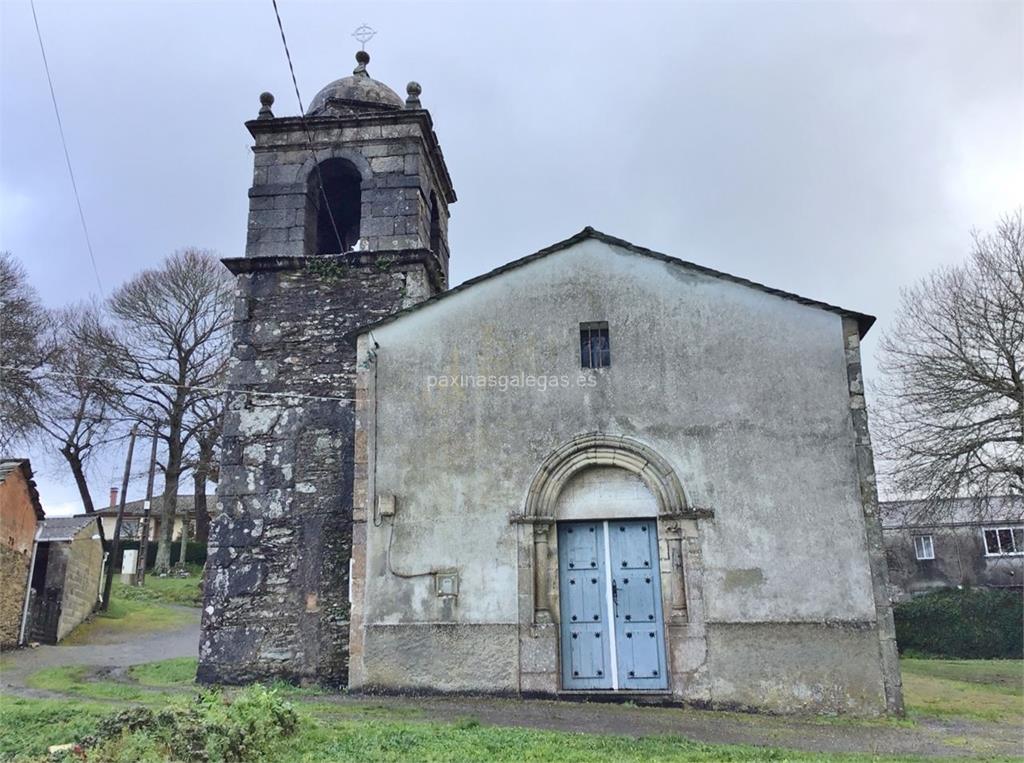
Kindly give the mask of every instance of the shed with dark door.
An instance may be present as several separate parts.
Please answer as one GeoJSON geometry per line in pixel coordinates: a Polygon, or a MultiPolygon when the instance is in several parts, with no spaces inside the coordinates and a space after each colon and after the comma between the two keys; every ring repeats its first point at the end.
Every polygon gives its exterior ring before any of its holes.
{"type": "Polygon", "coordinates": [[[44,520],[37,529],[30,584],[29,605],[26,610],[22,641],[35,641],[52,644],[60,641],[92,613],[99,601],[104,555],[100,525],[98,517],[60,517],[44,520]]]}

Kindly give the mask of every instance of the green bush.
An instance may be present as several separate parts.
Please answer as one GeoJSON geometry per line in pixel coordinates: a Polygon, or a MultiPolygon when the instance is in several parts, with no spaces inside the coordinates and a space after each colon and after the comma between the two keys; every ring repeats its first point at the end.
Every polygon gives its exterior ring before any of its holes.
{"type": "Polygon", "coordinates": [[[253,684],[229,700],[218,691],[203,692],[187,704],[177,704],[155,711],[147,707],[133,707],[111,715],[98,723],[95,733],[81,740],[79,745],[85,760],[100,763],[129,763],[172,760],[199,763],[210,761],[240,762],[261,760],[282,740],[295,734],[300,719],[291,704],[281,699],[275,690],[253,684]]]}
{"type": "Polygon", "coordinates": [[[969,659],[1019,659],[1024,657],[1024,633],[1021,626],[1024,621],[1024,600],[1019,592],[988,589],[944,589],[895,606],[894,611],[897,642],[900,652],[909,655],[969,659]]]}
{"type": "MultiPolygon", "coordinates": [[[[186,547],[186,563],[200,566],[204,566],[207,556],[207,544],[197,542],[187,542],[186,547]]],[[[150,541],[147,546],[147,555],[146,568],[149,570],[154,568],[158,545],[156,541],[150,541]]],[[[139,541],[122,541],[119,547],[121,553],[125,550],[139,548],[139,541]]],[[[174,542],[172,549],[171,558],[173,563],[177,563],[180,551],[180,542],[174,542]]]]}

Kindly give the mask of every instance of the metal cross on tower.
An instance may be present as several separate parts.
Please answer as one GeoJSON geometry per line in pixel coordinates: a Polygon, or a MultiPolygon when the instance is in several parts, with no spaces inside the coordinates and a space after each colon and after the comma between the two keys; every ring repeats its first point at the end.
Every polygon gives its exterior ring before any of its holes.
{"type": "Polygon", "coordinates": [[[365,51],[365,45],[378,33],[371,27],[364,23],[355,29],[352,35],[355,39],[361,43],[361,49],[365,51]]]}

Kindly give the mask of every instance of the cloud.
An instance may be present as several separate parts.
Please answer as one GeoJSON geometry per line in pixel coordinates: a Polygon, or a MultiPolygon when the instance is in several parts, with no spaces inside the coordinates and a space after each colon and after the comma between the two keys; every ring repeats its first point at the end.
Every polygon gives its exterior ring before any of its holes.
{"type": "Polygon", "coordinates": [[[66,501],[68,502],[49,503],[44,505],[45,516],[50,517],[69,516],[82,513],[82,504],[78,501],[66,501]]]}
{"type": "MultiPolygon", "coordinates": [[[[865,345],[865,374],[874,376],[873,344],[898,304],[898,287],[967,254],[971,226],[985,227],[1022,200],[1024,97],[1023,4],[1008,2],[896,2],[882,3],[290,3],[282,9],[300,87],[307,102],[327,82],[351,72],[357,44],[343,33],[366,19],[381,31],[370,45],[370,73],[402,94],[407,80],[419,80],[460,199],[452,208],[450,235],[453,284],[570,235],[587,224],[641,244],[797,293],[878,315],[879,321],[865,345]]],[[[236,257],[244,252],[253,142],[242,123],[256,116],[260,91],[274,91],[278,117],[298,112],[270,5],[259,3],[80,3],[38,6],[68,141],[99,267],[108,290],[188,242],[236,257]]],[[[2,244],[20,256],[48,305],[85,299],[95,290],[27,4],[0,2],[0,176],[2,244]]],[[[74,487],[67,478],[51,492],[71,497],[74,487]]]]}
{"type": "Polygon", "coordinates": [[[32,207],[31,198],[27,193],[10,187],[0,179],[0,250],[9,248],[6,243],[7,236],[26,226],[28,216],[32,207]]]}

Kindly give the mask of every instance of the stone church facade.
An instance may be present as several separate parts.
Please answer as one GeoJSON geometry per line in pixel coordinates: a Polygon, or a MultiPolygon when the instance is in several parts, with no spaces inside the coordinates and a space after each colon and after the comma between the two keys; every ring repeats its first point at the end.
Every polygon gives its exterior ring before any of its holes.
{"type": "Polygon", "coordinates": [[[204,681],[238,682],[273,677],[387,691],[495,692],[521,696],[646,695],[716,706],[868,714],[903,710],[859,360],[859,343],[873,319],[634,246],[593,229],[448,290],[447,217],[455,196],[416,83],[405,101],[366,74],[364,53],[354,74],[324,88],[303,118],[274,118],[266,93],[260,118],[249,123],[256,158],[246,257],[226,261],[239,280],[231,386],[246,393],[230,397],[219,498],[222,511],[211,532],[199,676],[204,681]]]}

